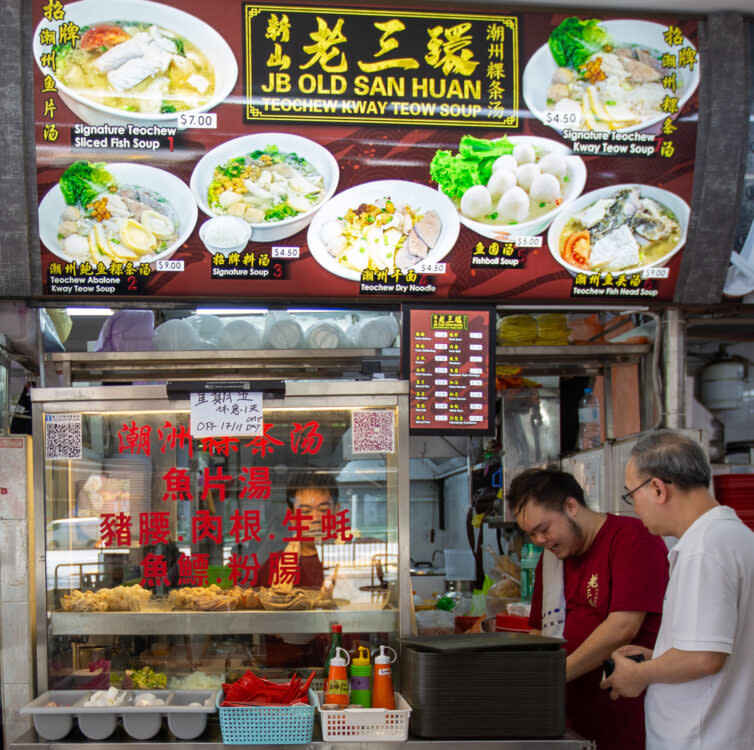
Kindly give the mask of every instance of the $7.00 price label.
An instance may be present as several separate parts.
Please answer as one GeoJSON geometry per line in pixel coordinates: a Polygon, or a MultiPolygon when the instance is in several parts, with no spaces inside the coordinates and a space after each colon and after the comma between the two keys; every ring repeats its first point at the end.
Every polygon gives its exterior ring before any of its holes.
{"type": "Polygon", "coordinates": [[[208,129],[217,129],[217,113],[184,113],[179,113],[177,129],[199,128],[208,129]]]}

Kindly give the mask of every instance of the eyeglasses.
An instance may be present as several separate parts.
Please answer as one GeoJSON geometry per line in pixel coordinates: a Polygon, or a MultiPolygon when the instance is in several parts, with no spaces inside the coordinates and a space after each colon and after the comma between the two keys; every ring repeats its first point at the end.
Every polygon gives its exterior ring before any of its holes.
{"type": "MultiPolygon", "coordinates": [[[[633,504],[633,497],[634,493],[648,484],[657,477],[650,477],[633,489],[625,492],[621,496],[622,500],[628,504],[633,504]]],[[[660,480],[667,484],[671,484],[671,482],[666,480],[660,480]]]]}

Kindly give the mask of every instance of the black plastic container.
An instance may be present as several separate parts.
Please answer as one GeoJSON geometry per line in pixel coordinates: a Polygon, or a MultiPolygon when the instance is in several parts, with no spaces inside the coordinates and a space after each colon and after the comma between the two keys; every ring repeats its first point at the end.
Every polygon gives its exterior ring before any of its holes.
{"type": "Polygon", "coordinates": [[[412,706],[411,734],[432,739],[485,738],[554,739],[565,734],[565,672],[566,656],[561,640],[515,633],[484,633],[402,640],[401,656],[402,693],[412,706]]]}

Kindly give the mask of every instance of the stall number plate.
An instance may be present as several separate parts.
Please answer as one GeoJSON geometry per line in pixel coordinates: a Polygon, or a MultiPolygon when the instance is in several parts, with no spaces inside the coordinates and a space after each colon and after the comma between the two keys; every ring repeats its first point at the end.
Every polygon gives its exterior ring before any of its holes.
{"type": "Polygon", "coordinates": [[[200,128],[207,129],[217,129],[217,113],[181,113],[178,117],[178,129],[200,128]]]}
{"type": "Polygon", "coordinates": [[[176,260],[169,259],[165,260],[158,260],[156,264],[157,268],[156,271],[167,272],[180,272],[184,271],[184,260],[176,260]]]}

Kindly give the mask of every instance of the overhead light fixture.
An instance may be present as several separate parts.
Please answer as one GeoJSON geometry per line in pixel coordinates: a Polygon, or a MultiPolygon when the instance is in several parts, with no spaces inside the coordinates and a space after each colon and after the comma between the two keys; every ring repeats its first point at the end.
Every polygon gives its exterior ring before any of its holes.
{"type": "Polygon", "coordinates": [[[109,308],[87,307],[69,307],[65,309],[69,316],[73,317],[80,316],[78,317],[91,316],[89,317],[98,316],[109,316],[113,315],[113,310],[109,308]]]}
{"type": "Polygon", "coordinates": [[[263,314],[267,313],[267,308],[196,308],[196,315],[215,315],[219,316],[228,315],[238,315],[259,314],[263,314]]]}

